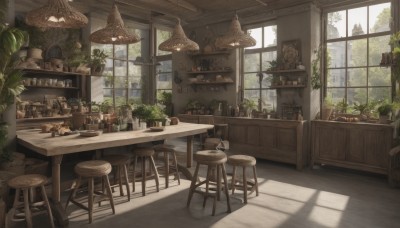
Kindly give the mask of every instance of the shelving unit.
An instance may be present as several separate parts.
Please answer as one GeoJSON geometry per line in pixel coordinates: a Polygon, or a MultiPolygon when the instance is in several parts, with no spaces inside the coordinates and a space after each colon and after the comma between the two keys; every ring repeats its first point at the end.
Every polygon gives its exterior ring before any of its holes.
{"type": "Polygon", "coordinates": [[[302,89],[306,87],[307,83],[307,72],[304,70],[296,69],[292,69],[290,70],[281,70],[267,71],[263,71],[263,73],[270,74],[274,75],[273,76],[273,83],[272,82],[270,88],[273,89],[277,89],[278,94],[279,93],[279,89],[298,89],[299,96],[303,95],[302,94],[300,89],[302,89]],[[283,79],[279,79],[279,83],[275,84],[274,81],[278,81],[278,77],[283,77],[287,79],[281,80],[283,79]]]}

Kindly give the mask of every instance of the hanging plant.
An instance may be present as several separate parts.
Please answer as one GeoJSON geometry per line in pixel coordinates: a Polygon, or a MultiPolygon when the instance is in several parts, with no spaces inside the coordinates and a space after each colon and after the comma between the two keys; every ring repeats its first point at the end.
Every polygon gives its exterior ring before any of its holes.
{"type": "Polygon", "coordinates": [[[393,49],[392,53],[393,55],[393,73],[394,81],[395,79],[398,83],[400,80],[400,32],[395,32],[397,33],[392,34],[390,38],[389,44],[393,49]]]}
{"type": "Polygon", "coordinates": [[[312,60],[311,65],[312,69],[311,84],[312,89],[316,90],[321,88],[322,84],[321,83],[321,74],[320,63],[322,52],[322,46],[320,45],[317,50],[315,50],[313,51],[314,55],[314,60],[312,60]]]}

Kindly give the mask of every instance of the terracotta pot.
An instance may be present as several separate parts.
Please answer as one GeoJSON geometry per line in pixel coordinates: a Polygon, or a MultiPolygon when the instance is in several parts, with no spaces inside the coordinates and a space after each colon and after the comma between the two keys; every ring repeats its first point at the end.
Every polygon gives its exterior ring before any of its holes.
{"type": "Polygon", "coordinates": [[[383,124],[387,124],[389,119],[389,115],[381,115],[380,114],[378,123],[383,124]]]}
{"type": "Polygon", "coordinates": [[[38,48],[31,48],[29,49],[28,50],[28,56],[29,58],[38,59],[43,59],[42,54],[42,50],[38,48]]]}
{"type": "Polygon", "coordinates": [[[332,113],[333,109],[331,108],[322,108],[321,111],[321,119],[324,120],[329,120],[329,118],[332,113]]]}

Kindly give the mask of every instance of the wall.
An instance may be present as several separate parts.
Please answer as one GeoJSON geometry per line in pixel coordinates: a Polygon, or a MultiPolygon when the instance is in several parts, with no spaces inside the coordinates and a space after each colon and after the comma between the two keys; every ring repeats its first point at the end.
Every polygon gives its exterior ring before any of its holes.
{"type": "MultiPolygon", "coordinates": [[[[320,40],[320,14],[318,9],[312,4],[303,4],[294,7],[268,12],[262,17],[248,19],[253,23],[261,22],[269,20],[275,20],[278,28],[277,34],[278,38],[278,55],[280,55],[280,50],[282,41],[301,40],[301,60],[307,71],[307,87],[299,90],[295,89],[282,89],[277,97],[278,111],[282,103],[294,103],[298,105],[302,105],[304,119],[310,120],[314,118],[319,109],[319,90],[312,90],[310,84],[311,66],[311,62],[313,50],[317,48],[320,40]]],[[[178,93],[178,86],[174,82],[173,89],[173,100],[175,107],[175,114],[179,113],[183,113],[185,106],[190,99],[197,99],[200,101],[208,102],[214,99],[223,100],[227,100],[229,104],[237,104],[239,88],[239,77],[240,73],[239,60],[239,51],[234,49],[227,62],[234,70],[231,76],[235,78],[235,85],[229,85],[227,91],[212,92],[208,91],[196,92],[187,85],[188,77],[186,73],[193,65],[193,61],[184,53],[173,53],[173,70],[178,72],[179,77],[183,78],[182,89],[182,93],[178,93]]],[[[192,31],[186,29],[186,34],[194,39],[203,49],[206,44],[207,37],[214,36],[219,36],[223,34],[227,31],[230,22],[210,25],[205,28],[197,28],[192,31]]],[[[247,21],[244,19],[240,19],[243,25],[247,21]]]]}

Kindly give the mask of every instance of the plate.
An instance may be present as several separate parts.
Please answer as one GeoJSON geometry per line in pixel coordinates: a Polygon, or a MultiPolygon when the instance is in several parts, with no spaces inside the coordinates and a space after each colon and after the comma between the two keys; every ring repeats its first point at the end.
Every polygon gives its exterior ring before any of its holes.
{"type": "Polygon", "coordinates": [[[90,130],[86,130],[88,131],[80,131],[80,136],[87,137],[91,137],[98,136],[103,133],[100,131],[90,130]]]}
{"type": "Polygon", "coordinates": [[[164,129],[164,127],[150,127],[150,130],[153,131],[157,132],[165,130],[164,129]]]}

